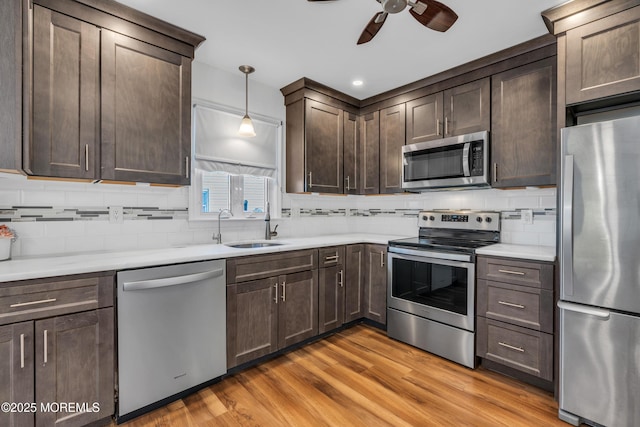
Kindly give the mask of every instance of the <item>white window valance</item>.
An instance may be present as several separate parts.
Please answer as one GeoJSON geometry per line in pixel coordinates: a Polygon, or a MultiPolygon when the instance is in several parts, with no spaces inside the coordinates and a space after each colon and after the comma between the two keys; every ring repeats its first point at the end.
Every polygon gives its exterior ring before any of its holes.
{"type": "Polygon", "coordinates": [[[278,120],[250,113],[257,136],[249,138],[237,136],[237,132],[244,112],[230,107],[199,101],[194,104],[193,110],[194,124],[193,132],[194,140],[194,167],[206,171],[222,171],[238,175],[251,175],[277,178],[277,167],[278,145],[281,137],[282,123],[278,120]]]}

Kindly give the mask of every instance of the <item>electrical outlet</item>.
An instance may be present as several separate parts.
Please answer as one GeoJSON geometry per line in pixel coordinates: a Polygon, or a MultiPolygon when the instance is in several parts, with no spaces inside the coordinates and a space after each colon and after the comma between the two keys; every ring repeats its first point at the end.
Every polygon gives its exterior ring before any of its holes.
{"type": "Polygon", "coordinates": [[[112,223],[123,223],[124,218],[123,207],[119,206],[110,206],[109,209],[109,222],[112,223]]]}
{"type": "Polygon", "coordinates": [[[529,225],[533,224],[533,211],[530,209],[525,209],[521,210],[521,220],[523,224],[529,225]]]}

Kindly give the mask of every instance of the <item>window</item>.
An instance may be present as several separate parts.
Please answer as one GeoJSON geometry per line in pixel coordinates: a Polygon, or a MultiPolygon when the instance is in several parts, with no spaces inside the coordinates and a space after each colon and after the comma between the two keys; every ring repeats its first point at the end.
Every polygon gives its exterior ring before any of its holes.
{"type": "Polygon", "coordinates": [[[230,209],[236,217],[261,217],[265,211],[271,179],[265,177],[244,175],[240,176],[231,175],[225,172],[201,172],[199,180],[201,181],[202,206],[200,214],[217,213],[222,209],[230,209]]]}

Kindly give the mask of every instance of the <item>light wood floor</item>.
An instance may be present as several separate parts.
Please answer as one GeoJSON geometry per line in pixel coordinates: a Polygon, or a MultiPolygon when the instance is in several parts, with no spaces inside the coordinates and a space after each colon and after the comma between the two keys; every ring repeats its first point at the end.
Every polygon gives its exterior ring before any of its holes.
{"type": "Polygon", "coordinates": [[[359,325],[235,375],[188,397],[123,424],[127,427],[194,426],[402,426],[569,426],[557,419],[557,406],[551,394],[484,369],[471,370],[388,338],[384,332],[363,325],[359,325]]]}

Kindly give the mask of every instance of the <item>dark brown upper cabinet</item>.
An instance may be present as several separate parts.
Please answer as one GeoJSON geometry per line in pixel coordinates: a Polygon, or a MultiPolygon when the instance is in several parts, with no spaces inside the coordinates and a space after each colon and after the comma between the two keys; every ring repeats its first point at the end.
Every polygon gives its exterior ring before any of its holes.
{"type": "Polygon", "coordinates": [[[406,103],[406,144],[418,143],[436,139],[443,138],[443,91],[435,94],[429,95],[406,103]]]}
{"type": "Polygon", "coordinates": [[[344,112],[343,121],[343,159],[344,191],[345,194],[361,194],[361,180],[359,174],[361,160],[360,157],[360,146],[361,142],[359,136],[359,124],[357,115],[353,113],[344,112]]]}
{"type": "Polygon", "coordinates": [[[567,31],[566,37],[566,71],[567,75],[566,86],[566,103],[570,105],[640,90],[640,6],[567,31]]]}
{"type": "Polygon", "coordinates": [[[405,142],[405,114],[406,108],[405,104],[400,104],[380,111],[380,193],[393,193],[402,192],[402,154],[401,149],[405,142]]]}
{"type": "Polygon", "coordinates": [[[493,174],[492,179],[492,187],[505,187],[555,185],[556,181],[556,167],[557,133],[555,125],[556,111],[556,58],[552,57],[540,61],[518,67],[492,76],[492,133],[491,138],[493,174]]]}
{"type": "Polygon", "coordinates": [[[190,137],[191,59],[163,49],[108,30],[102,30],[102,78],[101,83],[102,137],[101,178],[122,181],[135,181],[189,185],[190,137]]]}
{"type": "MultiPolygon", "coordinates": [[[[13,24],[13,32],[3,28],[3,38],[16,34],[17,27],[23,29],[24,39],[13,38],[18,48],[8,57],[22,60],[22,72],[11,77],[22,84],[22,130],[23,138],[21,168],[30,175],[97,180],[131,181],[178,185],[189,184],[191,121],[191,64],[195,49],[204,39],[200,36],[181,29],[110,0],[105,0],[98,3],[72,0],[36,0],[22,3],[22,8],[2,6],[3,19],[13,24]]],[[[0,168],[9,162],[2,158],[0,168]]]]}
{"type": "Polygon", "coordinates": [[[96,167],[99,157],[99,110],[99,81],[100,73],[99,62],[100,30],[95,26],[36,5],[33,10],[33,73],[32,138],[26,151],[25,168],[28,173],[41,176],[94,179],[100,175],[96,167]]]}
{"type": "Polygon", "coordinates": [[[360,143],[361,151],[359,164],[360,188],[360,194],[379,194],[380,185],[380,114],[378,110],[360,117],[360,143]]]}
{"type": "Polygon", "coordinates": [[[444,91],[444,101],[443,110],[444,114],[443,125],[444,126],[443,133],[444,137],[459,135],[487,130],[490,128],[491,123],[490,108],[491,110],[490,95],[490,78],[486,78],[454,87],[444,91]]]}
{"type": "Polygon", "coordinates": [[[307,191],[327,193],[343,193],[343,111],[339,109],[308,99],[305,102],[305,137],[306,185],[307,191]]]}

